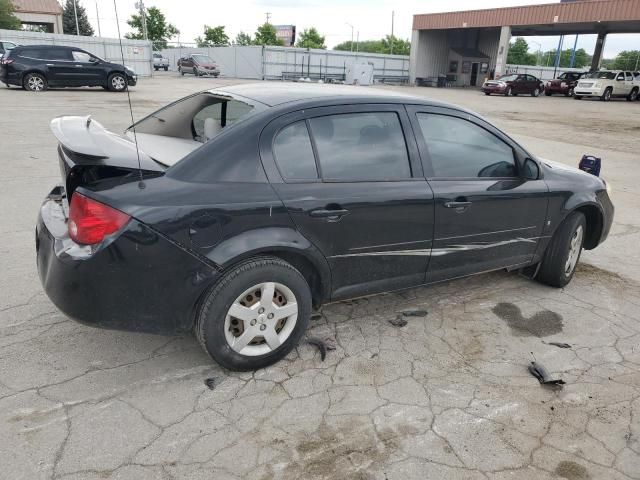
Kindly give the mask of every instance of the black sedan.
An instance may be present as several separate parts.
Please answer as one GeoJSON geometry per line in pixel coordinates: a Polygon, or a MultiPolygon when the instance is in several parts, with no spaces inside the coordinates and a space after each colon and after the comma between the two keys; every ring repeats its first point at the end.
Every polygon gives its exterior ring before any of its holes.
{"type": "Polygon", "coordinates": [[[63,179],[42,204],[36,231],[37,265],[44,288],[50,298],[65,314],[86,324],[107,328],[163,333],[193,331],[212,358],[230,369],[257,369],[281,359],[295,346],[307,327],[312,310],[328,302],[401,289],[499,269],[522,270],[545,284],[561,288],[571,280],[582,249],[593,249],[606,239],[614,216],[605,181],[586,173],[536,158],[502,132],[470,111],[428,100],[356,87],[320,85],[263,84],[227,87],[194,94],[157,111],[128,129],[125,137],[115,136],[89,117],[59,117],[52,122],[63,179]]]}

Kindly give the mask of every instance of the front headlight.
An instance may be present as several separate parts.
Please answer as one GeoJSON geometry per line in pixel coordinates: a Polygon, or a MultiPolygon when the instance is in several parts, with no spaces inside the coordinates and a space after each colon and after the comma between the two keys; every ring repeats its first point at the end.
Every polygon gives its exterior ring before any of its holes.
{"type": "Polygon", "coordinates": [[[134,70],[128,67],[125,67],[125,70],[127,74],[131,76],[135,76],[136,74],[134,70]]]}

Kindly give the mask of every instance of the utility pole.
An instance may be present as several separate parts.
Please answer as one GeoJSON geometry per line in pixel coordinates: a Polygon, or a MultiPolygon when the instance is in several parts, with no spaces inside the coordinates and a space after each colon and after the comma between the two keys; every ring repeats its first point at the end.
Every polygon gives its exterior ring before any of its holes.
{"type": "Polygon", "coordinates": [[[349,26],[350,26],[351,30],[351,49],[350,49],[353,54],[354,33],[354,27],[352,24],[348,23],[345,24],[349,26]]]}
{"type": "Polygon", "coordinates": [[[357,31],[356,42],[356,54],[360,53],[359,52],[359,31],[357,31]]]}
{"type": "Polygon", "coordinates": [[[265,13],[266,17],[266,23],[269,24],[270,22],[271,12],[267,12],[265,13]]]}
{"type": "Polygon", "coordinates": [[[97,0],[95,0],[96,13],[98,32],[98,36],[101,37],[100,19],[99,14],[98,8],[98,4],[97,0]]]}
{"type": "Polygon", "coordinates": [[[73,3],[74,8],[74,12],[76,27],[76,35],[79,36],[80,36],[79,29],[79,25],[77,13],[77,5],[76,7],[77,0],[74,0],[73,3]]]}
{"type": "Polygon", "coordinates": [[[394,11],[392,11],[391,20],[391,31],[390,50],[390,54],[393,54],[393,50],[394,32],[394,11]]]}
{"type": "Polygon", "coordinates": [[[148,40],[148,36],[146,18],[146,10],[144,5],[143,0],[139,0],[135,5],[135,7],[139,10],[141,18],[142,24],[143,36],[144,40],[148,40]]]}
{"type": "Polygon", "coordinates": [[[573,48],[570,59],[570,63],[569,67],[572,68],[574,67],[576,55],[576,51],[578,40],[579,35],[577,33],[575,39],[575,40],[573,48]]]}

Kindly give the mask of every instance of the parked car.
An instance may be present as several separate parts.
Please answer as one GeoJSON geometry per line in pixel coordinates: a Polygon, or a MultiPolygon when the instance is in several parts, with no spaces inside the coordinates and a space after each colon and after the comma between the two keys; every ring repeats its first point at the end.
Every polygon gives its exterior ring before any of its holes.
{"type": "Polygon", "coordinates": [[[575,88],[574,98],[579,100],[585,97],[598,97],[603,101],[609,101],[615,97],[624,97],[629,101],[637,100],[640,89],[640,82],[635,78],[633,73],[629,71],[613,70],[602,70],[588,74],[581,79],[575,88]]]}
{"type": "Polygon", "coordinates": [[[94,55],[81,49],[73,47],[46,45],[19,46],[9,51],[0,62],[0,80],[8,86],[15,85],[31,91],[42,91],[50,87],[100,86],[111,91],[126,91],[127,85],[134,86],[137,82],[137,76],[134,71],[122,65],[105,61],[94,55]]]}
{"type": "Polygon", "coordinates": [[[606,239],[615,213],[603,179],[535,156],[481,117],[459,107],[385,91],[326,85],[235,85],[198,93],[164,107],[130,127],[125,138],[112,134],[90,117],[60,117],[53,120],[63,183],[53,189],[42,205],[36,229],[37,266],[46,295],[68,316],[91,326],[158,333],[194,332],[206,351],[223,366],[238,370],[257,369],[282,359],[304,334],[313,308],[328,302],[402,289],[498,269],[523,270],[543,283],[561,288],[571,281],[582,250],[595,248],[606,239]]]}
{"type": "Polygon", "coordinates": [[[9,41],[0,41],[0,58],[2,58],[5,53],[14,48],[18,45],[13,42],[9,41]]]}
{"type": "Polygon", "coordinates": [[[211,75],[217,78],[220,74],[220,71],[216,63],[208,55],[202,54],[190,54],[179,59],[177,64],[179,72],[183,75],[186,73],[190,73],[196,76],[211,75]]]}
{"type": "Polygon", "coordinates": [[[483,85],[482,90],[486,95],[490,95],[494,93],[501,94],[507,96],[516,96],[519,94],[529,94],[537,98],[544,90],[544,85],[542,81],[532,75],[526,74],[513,74],[503,76],[496,80],[488,80],[483,85]]]}
{"type": "Polygon", "coordinates": [[[566,96],[573,96],[575,87],[580,78],[581,78],[587,73],[583,72],[564,72],[555,79],[546,82],[545,89],[545,95],[550,96],[554,94],[562,94],[566,96]]]}
{"type": "Polygon", "coordinates": [[[162,54],[158,53],[154,53],[153,56],[153,66],[155,71],[159,71],[161,68],[165,70],[163,71],[168,71],[169,67],[169,59],[167,58],[162,56],[162,54]]]}

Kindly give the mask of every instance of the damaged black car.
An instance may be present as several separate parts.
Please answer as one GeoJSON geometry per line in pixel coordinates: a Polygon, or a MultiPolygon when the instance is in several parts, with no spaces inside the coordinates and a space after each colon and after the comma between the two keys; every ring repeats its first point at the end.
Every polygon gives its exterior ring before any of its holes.
{"type": "Polygon", "coordinates": [[[329,302],[413,287],[499,269],[520,270],[548,286],[563,287],[571,280],[583,249],[594,249],[607,238],[614,212],[604,179],[533,156],[515,141],[476,114],[448,104],[378,90],[344,86],[263,84],[239,85],[197,93],[166,106],[130,127],[123,137],[110,132],[90,117],[61,117],[53,120],[62,179],[42,204],[36,230],[37,265],[44,290],[60,310],[77,321],[98,327],[167,334],[192,331],[212,358],[228,369],[249,371],[281,360],[302,338],[313,310],[329,302]]]}

